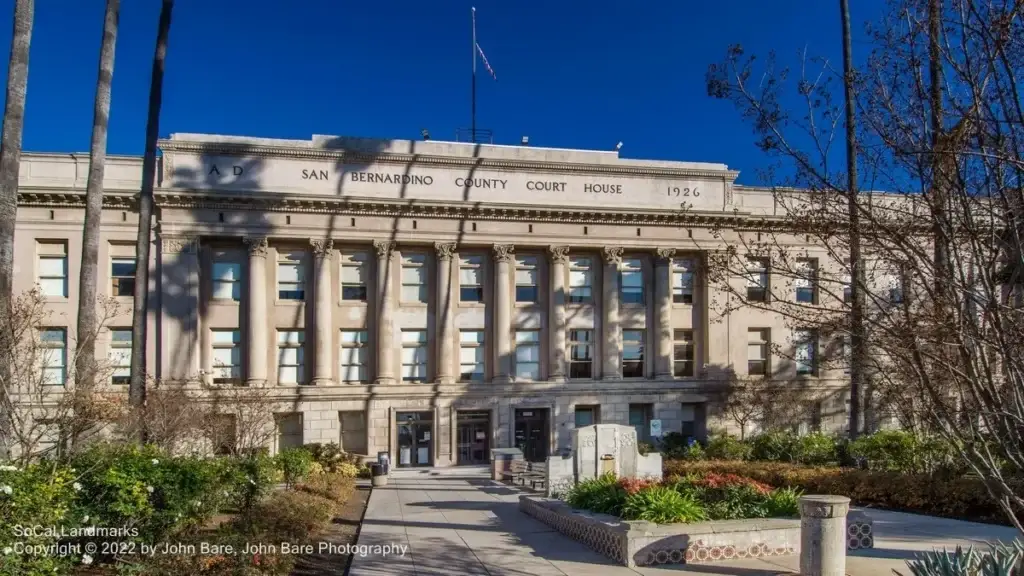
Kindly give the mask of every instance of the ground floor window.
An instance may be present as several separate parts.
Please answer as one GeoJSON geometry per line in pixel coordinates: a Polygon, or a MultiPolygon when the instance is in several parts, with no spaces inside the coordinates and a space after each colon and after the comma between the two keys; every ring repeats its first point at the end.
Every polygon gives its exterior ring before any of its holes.
{"type": "Polygon", "coordinates": [[[579,405],[575,407],[575,427],[579,428],[580,427],[592,425],[598,423],[598,406],[585,406],[579,405]]]}
{"type": "Polygon", "coordinates": [[[653,404],[629,404],[629,424],[635,428],[637,432],[637,440],[643,442],[650,442],[650,422],[652,418],[653,408],[653,404]]]}
{"type": "Polygon", "coordinates": [[[339,443],[342,450],[348,453],[361,454],[368,454],[367,447],[366,415],[365,411],[343,411],[339,413],[340,423],[340,434],[339,443]]]}

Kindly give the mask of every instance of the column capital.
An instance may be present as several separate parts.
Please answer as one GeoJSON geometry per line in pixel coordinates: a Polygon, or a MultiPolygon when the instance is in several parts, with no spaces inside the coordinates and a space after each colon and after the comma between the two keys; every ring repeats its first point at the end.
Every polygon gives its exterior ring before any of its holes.
{"type": "Polygon", "coordinates": [[[552,262],[563,263],[563,264],[568,262],[569,246],[564,246],[550,245],[548,249],[552,262]]]}
{"type": "Polygon", "coordinates": [[[243,242],[247,245],[249,256],[267,257],[268,253],[268,238],[264,236],[253,237],[247,237],[243,238],[243,242]]]}
{"type": "Polygon", "coordinates": [[[311,246],[313,250],[315,257],[319,258],[328,257],[333,249],[333,239],[328,238],[318,239],[314,238],[309,240],[311,246]]]}
{"type": "Polygon", "coordinates": [[[434,246],[438,259],[442,261],[449,261],[453,259],[457,244],[454,242],[435,242],[434,246]]]}
{"type": "Polygon", "coordinates": [[[663,265],[670,264],[677,251],[675,248],[656,248],[655,252],[656,258],[657,263],[663,265]]]}
{"type": "Polygon", "coordinates": [[[510,262],[514,257],[514,245],[508,244],[495,244],[493,247],[493,252],[495,260],[499,262],[510,262]]]}
{"type": "Polygon", "coordinates": [[[392,241],[378,240],[373,240],[373,247],[377,254],[378,258],[382,258],[386,259],[389,258],[396,247],[396,243],[392,241]]]}
{"type": "Polygon", "coordinates": [[[602,254],[607,264],[620,265],[622,261],[622,257],[624,250],[622,247],[603,247],[602,254]]]}
{"type": "Polygon", "coordinates": [[[198,252],[199,236],[161,236],[161,244],[162,252],[167,253],[184,253],[193,254],[198,252]]]}

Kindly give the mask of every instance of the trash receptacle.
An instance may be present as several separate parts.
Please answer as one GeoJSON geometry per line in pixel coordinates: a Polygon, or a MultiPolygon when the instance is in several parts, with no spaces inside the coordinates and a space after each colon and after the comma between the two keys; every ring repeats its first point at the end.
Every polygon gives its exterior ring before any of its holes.
{"type": "Polygon", "coordinates": [[[387,477],[383,472],[383,467],[379,464],[373,462],[370,466],[371,476],[371,485],[374,487],[382,487],[387,485],[387,477]]]}
{"type": "Polygon", "coordinates": [[[389,475],[390,459],[389,453],[386,451],[379,451],[378,454],[378,463],[382,468],[382,475],[389,475]]]}

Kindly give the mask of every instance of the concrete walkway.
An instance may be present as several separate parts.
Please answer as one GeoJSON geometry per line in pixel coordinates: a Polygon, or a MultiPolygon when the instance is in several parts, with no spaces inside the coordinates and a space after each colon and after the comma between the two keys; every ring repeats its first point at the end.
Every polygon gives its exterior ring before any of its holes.
{"type": "MultiPolygon", "coordinates": [[[[770,561],[751,559],[700,565],[629,569],[615,564],[599,554],[518,511],[518,497],[521,491],[491,480],[484,468],[448,468],[442,469],[393,471],[387,487],[372,490],[358,541],[359,546],[393,546],[396,551],[386,556],[370,547],[366,556],[354,556],[350,572],[352,576],[444,575],[527,576],[709,575],[757,576],[796,573],[799,556],[774,558],[770,561]],[[409,547],[404,555],[397,551],[400,546],[409,547]]],[[[847,565],[850,576],[892,574],[893,568],[909,575],[905,562],[916,552],[1016,538],[1014,529],[910,514],[867,510],[875,521],[876,549],[850,554],[847,565]]]]}

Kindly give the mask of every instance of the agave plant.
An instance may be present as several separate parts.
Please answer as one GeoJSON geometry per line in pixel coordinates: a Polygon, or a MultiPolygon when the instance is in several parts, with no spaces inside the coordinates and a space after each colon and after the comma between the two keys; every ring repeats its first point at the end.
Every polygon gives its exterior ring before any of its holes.
{"type": "MultiPolygon", "coordinates": [[[[1024,545],[1018,540],[1009,545],[999,543],[990,546],[988,552],[979,552],[972,546],[965,550],[958,546],[952,554],[944,549],[917,555],[916,559],[907,562],[911,576],[1019,576],[1024,575],[1024,545]]],[[[904,576],[900,572],[893,570],[899,576],[904,576]]]]}

